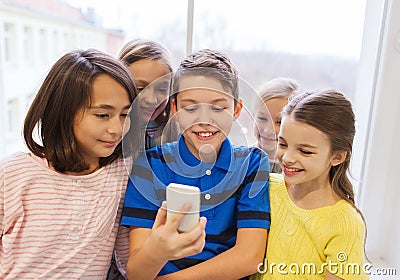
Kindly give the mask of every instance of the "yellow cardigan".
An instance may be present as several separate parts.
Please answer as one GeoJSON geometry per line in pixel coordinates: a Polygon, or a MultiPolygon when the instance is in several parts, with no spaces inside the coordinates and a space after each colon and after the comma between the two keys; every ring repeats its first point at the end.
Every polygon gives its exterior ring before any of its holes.
{"type": "Polygon", "coordinates": [[[251,276],[251,280],[282,279],[325,279],[327,270],[344,279],[370,279],[364,272],[364,252],[363,248],[365,232],[363,220],[357,211],[347,201],[341,200],[333,205],[311,210],[301,209],[292,202],[288,194],[282,175],[271,173],[270,180],[271,228],[269,233],[265,264],[259,267],[262,272],[251,276]]]}

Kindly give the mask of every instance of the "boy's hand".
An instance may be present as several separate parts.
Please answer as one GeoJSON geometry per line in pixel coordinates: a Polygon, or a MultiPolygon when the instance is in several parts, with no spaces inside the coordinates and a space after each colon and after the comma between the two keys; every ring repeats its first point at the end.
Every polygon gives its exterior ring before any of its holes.
{"type": "Polygon", "coordinates": [[[180,213],[169,213],[173,216],[167,221],[166,217],[167,213],[166,206],[166,202],[164,201],[158,212],[150,235],[148,241],[154,248],[154,254],[166,260],[164,261],[179,259],[183,257],[194,255],[201,252],[205,244],[205,235],[206,217],[201,217],[197,226],[189,232],[183,233],[178,233],[178,228],[185,214],[190,208],[190,204],[184,204],[179,212],[180,213]]]}

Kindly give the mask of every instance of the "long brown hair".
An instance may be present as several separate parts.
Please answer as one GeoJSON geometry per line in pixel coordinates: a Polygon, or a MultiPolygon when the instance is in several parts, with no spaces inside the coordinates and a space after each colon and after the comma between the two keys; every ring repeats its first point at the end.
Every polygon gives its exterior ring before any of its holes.
{"type": "Polygon", "coordinates": [[[353,142],[355,134],[355,116],[353,111],[351,102],[341,93],[333,89],[327,89],[314,92],[308,92],[299,94],[293,97],[290,101],[284,108],[282,112],[282,116],[290,116],[296,121],[315,127],[326,135],[330,142],[330,148],[332,153],[338,151],[346,151],[346,157],[344,161],[336,166],[332,166],[329,173],[329,179],[335,194],[352,205],[360,215],[365,225],[365,220],[360,210],[356,207],[353,187],[348,177],[349,166],[352,153],[353,142]]]}
{"type": "MultiPolygon", "coordinates": [[[[167,48],[158,42],[152,40],[140,39],[135,39],[128,42],[121,48],[118,58],[127,66],[144,59],[155,60],[159,61],[167,67],[172,74],[173,69],[171,56],[167,48]]],[[[168,121],[170,117],[171,105],[171,101],[169,100],[166,105],[165,109],[156,117],[156,121],[163,126],[168,121]]]]}
{"type": "MultiPolygon", "coordinates": [[[[90,99],[93,83],[96,77],[102,74],[108,75],[114,79],[127,91],[131,103],[137,95],[135,86],[129,71],[121,62],[109,55],[94,49],[71,51],[63,56],[53,65],[36,95],[30,107],[25,119],[23,131],[25,143],[30,151],[37,156],[46,158],[58,172],[81,172],[89,168],[79,152],[73,131],[74,118],[79,110],[90,105],[90,99]],[[41,143],[34,141],[34,134],[37,128],[41,143]]],[[[122,143],[120,143],[111,155],[100,159],[99,166],[104,166],[122,157],[122,143]]],[[[127,135],[131,133],[131,128],[127,135]]]]}

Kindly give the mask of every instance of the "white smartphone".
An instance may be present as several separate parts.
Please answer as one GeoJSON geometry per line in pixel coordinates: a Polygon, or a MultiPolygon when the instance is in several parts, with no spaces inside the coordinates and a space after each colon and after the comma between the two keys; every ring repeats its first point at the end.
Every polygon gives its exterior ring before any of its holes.
{"type": "Polygon", "coordinates": [[[181,208],[185,202],[191,202],[191,208],[186,212],[184,217],[178,229],[179,232],[187,232],[194,228],[198,224],[199,220],[200,204],[200,190],[198,187],[179,184],[174,183],[170,183],[166,189],[167,213],[167,221],[172,213],[179,212],[181,208]]]}

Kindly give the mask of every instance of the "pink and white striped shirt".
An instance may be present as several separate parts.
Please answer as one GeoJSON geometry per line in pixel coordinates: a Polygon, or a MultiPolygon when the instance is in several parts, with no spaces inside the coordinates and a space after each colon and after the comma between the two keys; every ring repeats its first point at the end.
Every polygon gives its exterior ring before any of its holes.
{"type": "Polygon", "coordinates": [[[115,245],[120,259],[126,262],[129,245],[129,230],[119,226],[125,191],[131,164],[131,160],[117,160],[91,174],[79,176],[61,174],[46,167],[29,154],[23,153],[18,153],[0,161],[0,279],[105,279],[107,274],[113,250],[115,245]]]}

